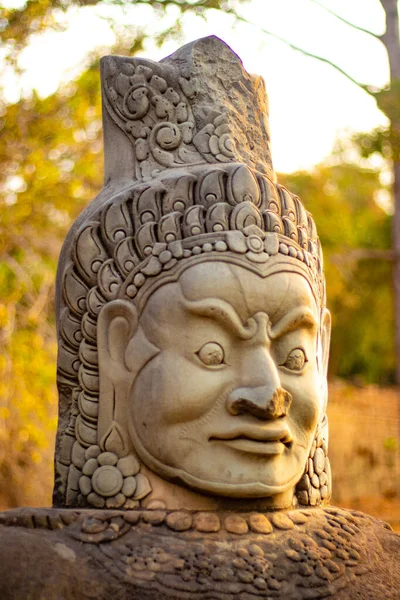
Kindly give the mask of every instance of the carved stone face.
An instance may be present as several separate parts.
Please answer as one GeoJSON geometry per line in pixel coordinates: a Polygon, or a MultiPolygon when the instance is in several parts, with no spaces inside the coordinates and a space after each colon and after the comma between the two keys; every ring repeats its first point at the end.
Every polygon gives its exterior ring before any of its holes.
{"type": "Polygon", "coordinates": [[[139,326],[125,350],[125,382],[129,381],[129,370],[133,373],[129,386],[129,431],[135,448],[143,462],[162,477],[180,481],[191,488],[218,495],[241,497],[276,497],[279,505],[290,502],[294,487],[302,475],[318,422],[325,411],[325,380],[323,346],[326,354],[329,335],[329,314],[320,323],[320,312],[307,280],[298,273],[280,272],[262,277],[242,267],[221,262],[190,266],[175,283],[167,283],[156,290],[149,299],[139,319],[139,326]],[[135,342],[143,344],[144,335],[147,347],[142,358],[135,342]]]}

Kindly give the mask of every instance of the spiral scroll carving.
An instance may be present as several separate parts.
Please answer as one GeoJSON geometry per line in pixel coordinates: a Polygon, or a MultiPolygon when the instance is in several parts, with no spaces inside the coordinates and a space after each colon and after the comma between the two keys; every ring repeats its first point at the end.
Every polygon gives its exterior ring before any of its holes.
{"type": "Polygon", "coordinates": [[[232,162],[235,157],[235,144],[231,136],[226,116],[212,111],[205,118],[205,124],[198,132],[190,106],[190,98],[194,95],[188,80],[180,77],[179,82],[165,71],[162,76],[154,71],[158,68],[153,63],[143,64],[143,60],[138,65],[135,59],[117,59],[108,56],[104,61],[104,87],[106,108],[111,117],[130,139],[135,148],[136,166],[135,176],[138,180],[149,179],[161,170],[188,165],[198,165],[210,162],[232,162]]]}

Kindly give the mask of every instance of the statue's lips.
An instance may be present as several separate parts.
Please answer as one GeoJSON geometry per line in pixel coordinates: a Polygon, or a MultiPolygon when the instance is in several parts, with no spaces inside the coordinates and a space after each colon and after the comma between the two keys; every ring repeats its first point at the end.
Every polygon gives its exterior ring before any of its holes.
{"type": "Polygon", "coordinates": [[[292,437],[287,427],[278,426],[265,428],[255,427],[237,430],[218,434],[210,437],[208,441],[219,442],[236,450],[249,453],[267,455],[282,454],[285,450],[290,448],[292,443],[292,437]]]}

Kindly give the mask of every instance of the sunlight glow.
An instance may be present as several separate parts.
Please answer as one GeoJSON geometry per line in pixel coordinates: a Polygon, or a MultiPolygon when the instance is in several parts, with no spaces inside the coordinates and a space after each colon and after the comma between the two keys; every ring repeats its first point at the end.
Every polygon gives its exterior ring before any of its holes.
{"type": "MultiPolygon", "coordinates": [[[[331,67],[293,50],[283,43],[265,34],[260,28],[264,28],[309,51],[332,60],[360,82],[379,87],[386,85],[389,77],[386,52],[379,40],[351,28],[323,10],[310,0],[252,0],[246,4],[239,5],[238,10],[252,25],[234,21],[233,17],[214,11],[209,11],[207,20],[188,14],[184,19],[183,39],[169,41],[160,48],[152,41],[148,42],[142,55],[158,60],[171,53],[180,45],[200,37],[217,34],[240,55],[247,70],[262,75],[265,79],[270,101],[270,120],[274,165],[277,171],[290,171],[309,168],[321,161],[330,153],[336,138],[355,131],[365,131],[386,123],[385,117],[377,108],[374,99],[331,67]]],[[[85,65],[87,55],[96,47],[104,48],[105,55],[115,41],[115,34],[109,18],[132,26],[133,35],[141,27],[154,36],[174,21],[178,13],[176,7],[170,7],[162,17],[156,17],[150,7],[127,4],[122,6],[100,5],[70,9],[66,14],[60,13],[60,22],[67,27],[64,32],[52,32],[35,36],[21,58],[21,66],[25,71],[22,80],[22,94],[35,87],[42,97],[53,93],[61,83],[76,76],[85,65]]],[[[379,0],[324,0],[325,5],[348,20],[379,34],[384,31],[384,16],[379,0]]],[[[11,74],[5,74],[9,100],[14,102],[19,94],[11,74]]],[[[7,0],[6,5],[22,4],[16,0],[7,0]]]]}

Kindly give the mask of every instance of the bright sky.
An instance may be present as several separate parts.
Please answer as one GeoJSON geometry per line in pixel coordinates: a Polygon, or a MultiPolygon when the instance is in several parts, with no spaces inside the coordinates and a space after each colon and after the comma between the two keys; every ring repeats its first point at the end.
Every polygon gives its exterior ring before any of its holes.
{"type": "MultiPolygon", "coordinates": [[[[372,37],[354,30],[327,13],[310,0],[251,0],[238,8],[239,12],[255,25],[236,23],[231,17],[211,11],[207,20],[192,15],[186,17],[182,44],[213,33],[230,45],[242,59],[246,70],[264,76],[270,100],[270,122],[275,170],[289,172],[297,169],[308,168],[324,159],[330,152],[337,137],[353,131],[365,131],[385,123],[385,118],[371,97],[329,66],[300,54],[262,32],[259,27],[267,29],[303,48],[332,60],[359,81],[378,87],[388,82],[388,65],[385,51],[381,43],[372,37]]],[[[42,96],[54,92],[61,81],[77,73],[87,52],[100,45],[106,47],[115,41],[115,35],[105,16],[119,14],[126,24],[139,25],[154,33],[173,22],[177,12],[173,6],[161,22],[150,8],[131,4],[122,8],[106,6],[71,10],[68,14],[69,27],[65,33],[51,33],[37,37],[23,57],[22,66],[27,69],[24,84],[27,89],[34,85],[42,96]]],[[[379,0],[321,0],[324,4],[349,21],[379,34],[384,31],[384,15],[379,0]]],[[[143,55],[154,60],[158,60],[174,51],[182,43],[171,41],[161,49],[149,42],[143,55]]],[[[19,0],[8,0],[5,4],[16,4],[19,0]]],[[[10,99],[14,85],[10,80],[10,99]]]]}

